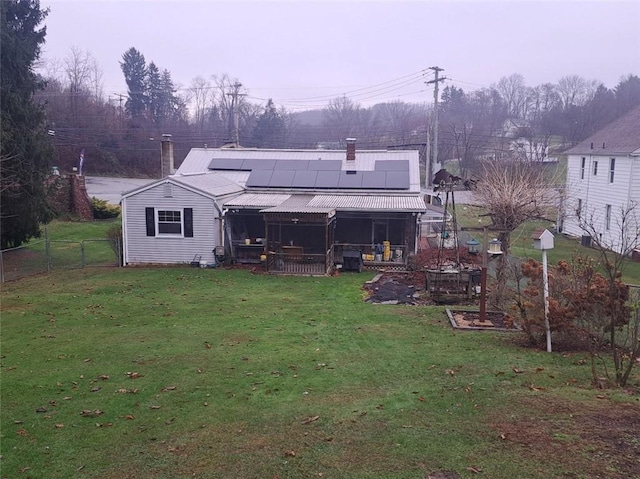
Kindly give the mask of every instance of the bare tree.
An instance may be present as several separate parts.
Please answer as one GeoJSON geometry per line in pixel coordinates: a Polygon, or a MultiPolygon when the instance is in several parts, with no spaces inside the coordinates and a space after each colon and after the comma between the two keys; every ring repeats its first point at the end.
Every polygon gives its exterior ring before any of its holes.
{"type": "Polygon", "coordinates": [[[482,171],[475,195],[477,200],[491,220],[490,229],[496,231],[497,237],[501,242],[501,248],[504,254],[499,258],[496,270],[497,283],[492,295],[493,306],[502,307],[505,299],[508,270],[508,257],[511,233],[524,223],[531,220],[540,219],[548,220],[556,207],[556,195],[550,186],[553,182],[546,177],[545,170],[530,162],[520,161],[516,158],[512,158],[508,161],[486,161],[482,163],[482,171]]]}
{"type": "Polygon", "coordinates": [[[193,106],[193,119],[199,130],[199,134],[203,133],[206,116],[206,110],[214,94],[210,81],[200,76],[197,76],[192,80],[191,85],[188,90],[188,102],[193,106]]]}
{"type": "Polygon", "coordinates": [[[609,341],[612,351],[616,384],[620,386],[625,385],[640,354],[640,316],[637,304],[629,310],[625,305],[628,299],[628,288],[621,288],[621,277],[628,262],[628,258],[636,248],[640,247],[640,205],[632,199],[625,205],[620,207],[616,213],[608,208],[604,218],[593,211],[584,216],[580,227],[591,236],[593,245],[599,254],[601,267],[609,285],[608,300],[611,305],[608,311],[608,323],[604,329],[609,336],[609,341]],[[614,230],[615,234],[604,235],[600,233],[604,229],[614,230]]]}
{"type": "Polygon", "coordinates": [[[526,104],[526,87],[523,75],[515,73],[507,77],[502,77],[495,87],[502,97],[507,106],[508,114],[512,117],[521,118],[523,109],[526,104]]]}

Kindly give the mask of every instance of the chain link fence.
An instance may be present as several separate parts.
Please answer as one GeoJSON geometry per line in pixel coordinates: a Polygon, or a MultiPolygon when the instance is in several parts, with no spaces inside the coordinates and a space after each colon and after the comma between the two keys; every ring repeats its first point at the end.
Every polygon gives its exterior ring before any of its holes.
{"type": "Polygon", "coordinates": [[[119,242],[106,239],[91,239],[82,241],[64,240],[41,240],[31,242],[27,245],[15,248],[0,250],[0,282],[17,280],[24,277],[48,272],[52,270],[84,268],[88,266],[95,267],[107,266],[112,267],[121,265],[121,248],[119,242]]]}

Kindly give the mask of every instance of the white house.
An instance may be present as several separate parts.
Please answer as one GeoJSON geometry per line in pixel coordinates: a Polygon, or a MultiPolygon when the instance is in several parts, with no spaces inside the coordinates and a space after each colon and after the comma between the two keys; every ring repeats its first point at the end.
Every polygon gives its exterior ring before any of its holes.
{"type": "Polygon", "coordinates": [[[568,157],[566,187],[566,197],[563,214],[562,231],[568,235],[583,236],[588,242],[590,234],[597,234],[600,242],[615,251],[620,252],[629,246],[622,244],[621,213],[635,205],[634,218],[629,226],[633,236],[640,225],[637,219],[640,219],[640,106],[625,115],[567,151],[568,157]]]}
{"type": "MultiPolygon", "coordinates": [[[[122,204],[125,264],[154,263],[189,263],[197,256],[206,263],[215,261],[223,250],[225,258],[242,263],[266,262],[268,271],[308,274],[323,274],[357,251],[356,257],[372,262],[377,249],[386,246],[382,261],[405,262],[408,255],[416,252],[422,214],[428,210],[421,193],[418,152],[410,150],[356,150],[354,140],[347,142],[347,150],[269,150],[249,148],[193,148],[174,174],[124,194],[122,204]]],[[[163,149],[163,171],[173,172],[171,147],[163,149]]]]}

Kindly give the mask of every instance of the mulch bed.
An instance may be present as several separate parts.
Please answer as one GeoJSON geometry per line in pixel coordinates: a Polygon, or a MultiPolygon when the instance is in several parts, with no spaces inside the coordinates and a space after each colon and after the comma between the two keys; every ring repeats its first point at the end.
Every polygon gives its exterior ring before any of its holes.
{"type": "Polygon", "coordinates": [[[363,288],[370,294],[365,300],[367,302],[385,304],[427,304],[425,297],[426,278],[424,272],[386,272],[378,275],[371,281],[366,283],[363,288]]]}

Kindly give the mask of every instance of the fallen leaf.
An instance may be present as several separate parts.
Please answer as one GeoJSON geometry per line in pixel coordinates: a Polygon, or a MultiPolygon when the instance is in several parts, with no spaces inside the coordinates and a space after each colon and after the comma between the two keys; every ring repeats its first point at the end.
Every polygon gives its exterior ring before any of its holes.
{"type": "Polygon", "coordinates": [[[450,375],[453,376],[457,373],[455,371],[451,369],[447,369],[445,372],[450,375]]]}
{"type": "Polygon", "coordinates": [[[176,389],[176,386],[165,386],[161,391],[163,392],[172,391],[176,389]]]}
{"type": "Polygon", "coordinates": [[[80,415],[84,417],[95,417],[99,416],[103,414],[103,411],[97,409],[95,410],[85,410],[81,411],[80,415]]]}
{"type": "Polygon", "coordinates": [[[302,421],[301,424],[308,424],[310,423],[318,420],[320,416],[314,416],[307,418],[302,421]]]}
{"type": "Polygon", "coordinates": [[[53,400],[49,401],[49,403],[50,405],[55,407],[56,406],[58,405],[57,401],[53,400]]]}
{"type": "Polygon", "coordinates": [[[93,387],[91,390],[91,392],[97,392],[101,390],[101,387],[93,387]]]}
{"type": "Polygon", "coordinates": [[[514,368],[513,366],[512,371],[517,374],[521,374],[525,372],[524,371],[519,369],[515,367],[514,368]]]}
{"type": "Polygon", "coordinates": [[[42,406],[40,407],[39,407],[34,411],[37,413],[42,413],[47,412],[47,411],[46,407],[42,406]]]}
{"type": "Polygon", "coordinates": [[[128,420],[132,420],[135,419],[135,416],[131,414],[129,414],[124,416],[124,419],[128,420]]]}
{"type": "Polygon", "coordinates": [[[204,343],[205,348],[210,349],[211,349],[211,344],[207,342],[204,343]]]}
{"type": "Polygon", "coordinates": [[[136,379],[142,377],[143,377],[143,375],[137,372],[127,372],[126,375],[129,376],[130,379],[136,379]]]}
{"type": "Polygon", "coordinates": [[[98,377],[99,379],[103,380],[107,380],[111,377],[108,375],[102,375],[98,377]]]}
{"type": "Polygon", "coordinates": [[[482,469],[476,466],[470,466],[465,469],[469,471],[477,474],[482,472],[482,469]]]}
{"type": "Polygon", "coordinates": [[[505,435],[507,434],[501,433],[499,437],[503,440],[506,440],[507,436],[505,435]]]}
{"type": "Polygon", "coordinates": [[[296,455],[295,451],[291,450],[292,451],[286,451],[284,454],[285,457],[295,457],[296,455]]]}
{"type": "Polygon", "coordinates": [[[530,384],[529,387],[530,390],[535,391],[544,391],[547,389],[544,387],[539,387],[535,386],[532,384],[530,384]]]}
{"type": "Polygon", "coordinates": [[[56,424],[55,423],[55,428],[56,428],[60,429],[64,427],[64,424],[60,423],[56,424]]]}
{"type": "Polygon", "coordinates": [[[422,402],[425,402],[425,398],[423,397],[419,397],[418,400],[422,402]]]}
{"type": "Polygon", "coordinates": [[[25,429],[20,429],[16,431],[19,436],[25,437],[29,435],[28,431],[25,429]]]}
{"type": "Polygon", "coordinates": [[[150,409],[159,409],[162,407],[159,405],[152,405],[151,404],[150,409]]]}

